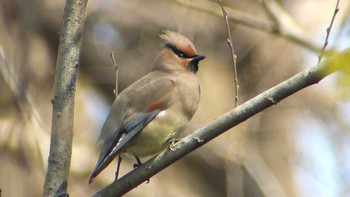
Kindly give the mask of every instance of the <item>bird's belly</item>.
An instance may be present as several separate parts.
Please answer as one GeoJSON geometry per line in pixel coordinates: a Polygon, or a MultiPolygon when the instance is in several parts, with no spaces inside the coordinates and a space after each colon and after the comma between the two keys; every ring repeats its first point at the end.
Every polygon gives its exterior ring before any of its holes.
{"type": "Polygon", "coordinates": [[[152,155],[158,153],[170,145],[168,144],[169,139],[176,138],[183,131],[189,120],[178,114],[170,114],[165,111],[161,111],[155,119],[150,122],[136,137],[127,144],[124,150],[128,153],[141,157],[152,155]]]}

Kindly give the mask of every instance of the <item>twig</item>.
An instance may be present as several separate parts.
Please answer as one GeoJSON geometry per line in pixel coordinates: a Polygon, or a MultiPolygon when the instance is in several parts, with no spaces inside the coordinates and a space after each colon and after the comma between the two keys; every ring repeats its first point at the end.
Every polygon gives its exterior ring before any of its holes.
{"type": "Polygon", "coordinates": [[[223,14],[226,25],[227,32],[228,36],[227,42],[229,46],[231,52],[232,62],[233,60],[234,74],[235,92],[235,107],[237,107],[238,103],[238,89],[239,89],[237,73],[237,66],[236,68],[237,57],[234,51],[233,45],[232,42],[231,32],[230,30],[228,18],[228,14],[226,10],[225,10],[223,5],[221,1],[222,0],[218,0],[219,3],[221,7],[223,14]]]}
{"type": "Polygon", "coordinates": [[[282,100],[307,87],[316,84],[325,77],[336,71],[342,66],[341,64],[350,58],[350,48],[344,51],[331,57],[326,61],[299,73],[298,74],[242,104],[218,118],[213,122],[198,130],[184,138],[177,145],[176,152],[169,149],[162,152],[156,157],[151,159],[103,189],[92,196],[97,197],[121,196],[145,181],[165,168],[183,157],[189,153],[200,147],[226,131],[250,118],[262,111],[276,104],[282,100]],[[339,61],[339,59],[343,60],[345,61],[339,61]]]}
{"type": "Polygon", "coordinates": [[[325,50],[329,43],[328,41],[331,31],[332,28],[334,23],[335,18],[339,10],[339,4],[340,0],[337,0],[337,1],[333,15],[329,26],[326,31],[326,37],[321,51],[318,59],[318,63],[320,63],[323,57],[325,50]]]}
{"type": "Polygon", "coordinates": [[[116,98],[117,97],[119,92],[117,91],[119,91],[118,86],[118,79],[119,73],[118,66],[115,60],[114,56],[114,52],[110,52],[110,56],[112,60],[114,68],[115,68],[115,88],[114,93],[116,98]]]}
{"type": "Polygon", "coordinates": [[[339,24],[338,30],[334,40],[334,47],[342,43],[339,42],[343,41],[342,39],[342,35],[346,35],[348,31],[347,28],[348,23],[350,19],[350,3],[348,3],[346,7],[342,8],[343,16],[345,17],[341,17],[339,24]]]}
{"type": "MultiPolygon", "coordinates": [[[[252,16],[244,12],[230,8],[225,7],[226,10],[231,14],[227,17],[229,17],[231,21],[245,25],[245,26],[260,30],[269,32],[273,32],[275,29],[274,24],[269,21],[267,21],[263,19],[252,16]]],[[[173,0],[180,4],[197,10],[202,11],[221,17],[222,13],[220,8],[216,3],[206,0],[173,0]]]]}
{"type": "MultiPolygon", "coordinates": [[[[274,23],[276,21],[269,21],[261,19],[240,11],[231,8],[225,7],[225,9],[231,14],[227,17],[230,19],[230,22],[235,22],[241,24],[245,26],[259,30],[270,33],[274,33],[276,35],[292,41],[297,44],[315,53],[317,53],[321,50],[321,46],[311,40],[302,32],[279,31],[278,25],[274,23]]],[[[173,0],[178,3],[194,9],[209,13],[213,15],[221,17],[222,13],[220,7],[215,3],[205,0],[173,0]]]]}

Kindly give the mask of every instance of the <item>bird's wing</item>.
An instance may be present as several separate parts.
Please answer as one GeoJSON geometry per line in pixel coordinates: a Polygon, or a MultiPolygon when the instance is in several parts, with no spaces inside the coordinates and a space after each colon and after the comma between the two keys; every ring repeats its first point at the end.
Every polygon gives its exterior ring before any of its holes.
{"type": "Polygon", "coordinates": [[[127,142],[128,142],[136,136],[145,126],[157,116],[162,109],[166,108],[167,107],[163,106],[149,112],[143,112],[139,113],[129,122],[123,127],[120,129],[121,131],[120,133],[122,134],[118,141],[113,148],[109,155],[114,155],[119,153],[121,148],[125,146],[127,142]]]}
{"type": "Polygon", "coordinates": [[[123,92],[116,100],[113,104],[110,112],[102,129],[101,134],[106,134],[108,135],[101,138],[104,140],[100,155],[96,166],[90,178],[91,180],[96,176],[119,154],[123,147],[139,133],[141,132],[143,128],[159,114],[159,112],[167,108],[171,102],[171,93],[174,87],[174,82],[169,78],[161,78],[154,80],[149,80],[149,76],[138,81],[123,92]]]}

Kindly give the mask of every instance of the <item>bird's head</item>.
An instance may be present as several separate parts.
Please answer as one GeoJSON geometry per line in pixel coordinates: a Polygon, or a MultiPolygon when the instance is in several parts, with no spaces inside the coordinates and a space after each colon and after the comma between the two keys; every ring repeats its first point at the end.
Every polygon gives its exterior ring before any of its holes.
{"type": "Polygon", "coordinates": [[[162,44],[165,48],[157,55],[153,68],[153,70],[186,71],[190,71],[194,73],[198,72],[198,63],[206,57],[199,54],[198,56],[196,49],[193,44],[190,40],[179,33],[167,30],[159,36],[166,41],[162,44]]]}

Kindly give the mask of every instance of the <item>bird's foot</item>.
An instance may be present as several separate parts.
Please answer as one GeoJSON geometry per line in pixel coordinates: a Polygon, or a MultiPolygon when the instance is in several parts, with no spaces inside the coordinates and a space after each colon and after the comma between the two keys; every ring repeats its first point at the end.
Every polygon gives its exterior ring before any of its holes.
{"type": "Polygon", "coordinates": [[[170,144],[169,149],[174,152],[174,150],[175,152],[177,147],[176,146],[177,142],[181,141],[183,138],[180,138],[176,139],[170,139],[169,142],[170,144]]]}
{"type": "Polygon", "coordinates": [[[133,168],[135,169],[141,166],[142,164],[142,163],[138,156],[134,155],[135,158],[137,163],[133,164],[133,168]]]}
{"type": "Polygon", "coordinates": [[[118,160],[117,169],[115,173],[115,181],[119,180],[118,179],[119,172],[120,166],[122,159],[121,155],[119,153],[118,160]]]}
{"type": "MultiPolygon", "coordinates": [[[[137,163],[133,164],[133,168],[135,169],[141,166],[142,164],[142,163],[138,156],[134,155],[135,158],[137,163]]],[[[147,185],[150,181],[150,180],[149,177],[146,181],[147,185]]]]}
{"type": "Polygon", "coordinates": [[[141,164],[136,163],[134,164],[133,165],[134,170],[135,169],[141,166],[141,164]]]}

